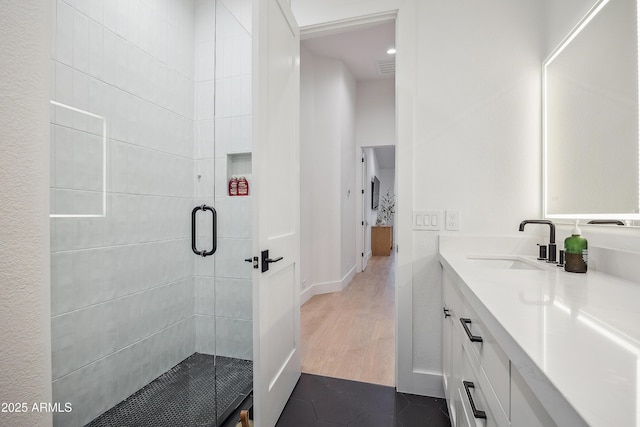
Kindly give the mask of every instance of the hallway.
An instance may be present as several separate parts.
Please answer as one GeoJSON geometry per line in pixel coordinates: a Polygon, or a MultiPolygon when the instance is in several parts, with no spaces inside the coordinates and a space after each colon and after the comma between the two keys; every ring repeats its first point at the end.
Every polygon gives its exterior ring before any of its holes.
{"type": "Polygon", "coordinates": [[[329,294],[316,295],[301,307],[302,372],[307,373],[395,387],[395,256],[389,257],[373,257],[369,260],[366,271],[356,274],[353,280],[343,291],[329,294]]]}

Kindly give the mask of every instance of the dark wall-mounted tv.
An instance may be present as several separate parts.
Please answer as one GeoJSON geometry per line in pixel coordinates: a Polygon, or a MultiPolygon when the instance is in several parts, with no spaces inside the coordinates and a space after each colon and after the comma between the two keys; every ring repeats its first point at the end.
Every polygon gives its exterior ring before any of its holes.
{"type": "Polygon", "coordinates": [[[374,176],[374,177],[371,183],[372,188],[371,195],[372,193],[371,209],[374,210],[378,210],[379,200],[380,182],[377,177],[374,176]]]}

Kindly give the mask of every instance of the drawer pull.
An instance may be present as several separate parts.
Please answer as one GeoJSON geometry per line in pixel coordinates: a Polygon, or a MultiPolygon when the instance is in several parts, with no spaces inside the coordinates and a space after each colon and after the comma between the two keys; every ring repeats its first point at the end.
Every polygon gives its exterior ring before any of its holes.
{"type": "Polygon", "coordinates": [[[467,381],[463,381],[463,384],[469,401],[475,418],[486,419],[486,415],[485,411],[479,410],[476,407],[473,399],[470,392],[470,388],[475,388],[475,386],[473,382],[467,381]]]}
{"type": "Polygon", "coordinates": [[[460,318],[460,321],[470,341],[475,342],[483,342],[483,341],[482,337],[478,336],[472,334],[468,326],[466,326],[472,323],[470,319],[468,318],[460,318]]]}
{"type": "Polygon", "coordinates": [[[450,311],[450,310],[444,307],[443,308],[444,317],[447,318],[451,316],[450,311]]]}

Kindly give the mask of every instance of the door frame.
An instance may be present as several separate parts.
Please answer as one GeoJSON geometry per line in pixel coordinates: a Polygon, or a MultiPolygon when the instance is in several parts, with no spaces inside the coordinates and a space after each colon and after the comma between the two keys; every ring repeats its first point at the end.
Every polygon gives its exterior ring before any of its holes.
{"type": "MultiPolygon", "coordinates": [[[[376,224],[367,223],[367,209],[370,198],[370,182],[366,182],[369,169],[372,167],[368,162],[365,155],[365,149],[371,149],[393,147],[395,152],[397,149],[397,145],[375,145],[371,146],[365,145],[363,146],[357,146],[356,149],[360,151],[360,157],[364,160],[356,160],[360,163],[361,173],[360,181],[356,183],[356,188],[360,188],[361,208],[357,214],[356,222],[356,226],[359,230],[356,234],[356,256],[361,258],[361,272],[365,270],[369,256],[366,249],[367,229],[370,236],[370,227],[376,224]]],[[[398,174],[397,171],[397,154],[394,166],[394,186],[393,190],[397,199],[399,188],[396,183],[398,174]]],[[[395,251],[395,243],[396,239],[394,238],[393,248],[395,251]]],[[[383,189],[380,190],[382,195],[383,189]]]]}
{"type": "MultiPolygon", "coordinates": [[[[394,239],[396,243],[395,291],[396,301],[396,386],[399,392],[443,397],[442,380],[437,361],[422,361],[415,365],[414,350],[424,349],[423,322],[414,325],[414,269],[415,260],[422,257],[420,247],[416,247],[416,234],[412,228],[414,203],[414,146],[420,138],[415,134],[415,124],[424,118],[418,116],[421,81],[424,77],[420,69],[422,56],[420,52],[421,26],[419,20],[424,4],[416,0],[404,0],[400,2],[392,1],[385,13],[366,13],[379,10],[386,6],[362,3],[346,9],[332,11],[331,16],[343,16],[333,20],[334,28],[344,27],[351,23],[363,22],[372,17],[379,19],[395,19],[396,41],[396,185],[399,190],[397,194],[394,239]]],[[[318,30],[331,28],[327,23],[302,26],[302,37],[310,38],[318,30]]],[[[420,279],[415,286],[421,291],[424,287],[420,279]]],[[[439,293],[437,289],[430,286],[433,291],[439,293]]]]}
{"type": "Polygon", "coordinates": [[[368,188],[365,184],[368,173],[368,162],[365,153],[365,147],[360,147],[361,165],[361,209],[360,213],[361,225],[360,229],[362,234],[358,240],[361,244],[361,248],[360,252],[356,244],[356,259],[357,259],[359,251],[361,255],[360,262],[360,271],[365,271],[369,257],[367,250],[366,239],[368,226],[370,225],[366,214],[367,212],[368,188]]]}
{"type": "MultiPolygon", "coordinates": [[[[388,11],[360,16],[352,18],[305,26],[300,27],[300,41],[343,33],[366,28],[387,22],[394,22],[396,29],[396,49],[399,43],[397,26],[398,24],[398,9],[388,11]]],[[[367,262],[363,259],[367,255],[364,251],[365,243],[364,229],[367,227],[361,225],[364,217],[364,206],[365,200],[362,204],[362,209],[356,209],[356,216],[354,219],[354,224],[356,228],[355,256],[356,262],[356,272],[364,271],[367,262]]],[[[375,146],[359,145],[356,143],[355,150],[356,170],[361,169],[363,150],[365,148],[375,148],[375,146]]],[[[396,142],[395,146],[397,151],[398,133],[398,102],[398,91],[397,93],[398,80],[396,76],[395,80],[396,96],[396,117],[395,121],[396,127],[396,142]]],[[[356,189],[362,198],[362,190],[366,192],[361,174],[356,173],[356,189]]],[[[396,151],[396,167],[395,171],[396,193],[398,197],[399,186],[397,185],[398,175],[398,157],[396,151]]],[[[396,345],[396,358],[398,355],[398,349],[396,345]]],[[[396,301],[396,315],[398,305],[396,301]]],[[[393,144],[391,144],[381,146],[388,146],[393,144]]]]}
{"type": "MultiPolygon", "coordinates": [[[[397,49],[400,43],[398,28],[399,20],[399,9],[359,16],[356,17],[300,27],[300,41],[352,31],[391,21],[395,22],[396,32],[395,43],[397,49]]],[[[399,347],[407,348],[412,355],[412,342],[410,337],[404,332],[401,340],[400,334],[401,330],[400,323],[407,324],[408,317],[399,312],[399,294],[398,284],[400,278],[411,277],[411,273],[396,266],[394,281],[396,287],[395,310],[396,335],[395,350],[395,385],[400,390],[400,356],[399,347]]],[[[396,140],[395,177],[396,199],[396,219],[399,215],[400,186],[398,182],[400,176],[398,168],[399,158],[398,146],[400,133],[398,125],[399,119],[398,75],[396,70],[395,85],[395,110],[396,140]]],[[[356,260],[361,259],[355,264],[362,266],[361,254],[364,248],[362,221],[366,200],[363,200],[362,210],[357,209],[354,221],[356,228],[356,260]]],[[[362,164],[363,149],[375,146],[361,146],[356,143],[356,162],[362,164]]],[[[357,178],[356,189],[363,189],[362,174],[355,173],[357,178]]],[[[396,239],[394,230],[394,250],[397,250],[397,243],[400,239],[396,239]]],[[[411,188],[407,188],[407,199],[410,200],[411,188]]],[[[408,312],[410,318],[412,313],[408,312]]],[[[358,168],[362,166],[354,165],[358,168]]],[[[407,386],[403,388],[408,390],[407,386]]]]}

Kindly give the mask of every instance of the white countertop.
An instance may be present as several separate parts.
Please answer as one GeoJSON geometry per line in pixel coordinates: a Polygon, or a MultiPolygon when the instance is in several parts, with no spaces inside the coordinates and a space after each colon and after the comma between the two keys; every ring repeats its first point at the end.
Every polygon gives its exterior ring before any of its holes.
{"type": "Polygon", "coordinates": [[[569,273],[560,268],[535,260],[536,241],[529,238],[507,237],[488,238],[482,237],[440,236],[440,261],[444,268],[456,278],[466,298],[491,329],[500,345],[554,419],[561,425],[575,425],[575,420],[581,418],[590,426],[640,426],[640,284],[620,279],[594,271],[583,274],[569,273]],[[469,261],[468,257],[481,254],[523,255],[542,266],[542,270],[514,270],[490,268],[469,261]],[[557,392],[566,403],[550,397],[557,392]],[[554,392],[544,396],[545,387],[554,392]],[[568,402],[575,412],[566,408],[568,402]]]}

